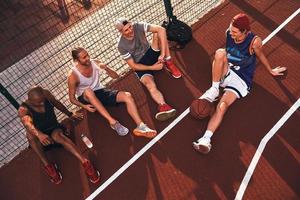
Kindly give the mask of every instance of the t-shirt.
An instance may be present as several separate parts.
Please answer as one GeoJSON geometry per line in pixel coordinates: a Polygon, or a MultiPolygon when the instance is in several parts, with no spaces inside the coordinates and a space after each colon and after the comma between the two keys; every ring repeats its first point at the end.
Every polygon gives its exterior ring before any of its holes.
{"type": "Polygon", "coordinates": [[[137,64],[143,56],[147,51],[149,49],[150,45],[146,37],[146,34],[149,30],[150,26],[148,23],[142,22],[132,23],[134,33],[134,37],[131,41],[127,39],[122,36],[120,36],[118,43],[118,49],[120,53],[122,58],[125,60],[132,58],[137,64]]]}

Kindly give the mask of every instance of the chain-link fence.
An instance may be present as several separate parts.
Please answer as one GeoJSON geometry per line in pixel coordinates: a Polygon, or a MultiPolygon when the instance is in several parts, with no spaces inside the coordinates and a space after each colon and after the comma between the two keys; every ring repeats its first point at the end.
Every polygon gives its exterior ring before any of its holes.
{"type": "MultiPolygon", "coordinates": [[[[14,98],[20,103],[25,99],[28,88],[34,85],[39,85],[48,89],[63,103],[70,109],[74,109],[68,100],[66,79],[68,72],[72,66],[70,51],[77,46],[85,47],[92,57],[96,57],[114,69],[120,74],[126,72],[128,68],[120,57],[116,47],[118,32],[114,29],[113,22],[119,17],[124,16],[133,21],[144,21],[156,24],[160,24],[167,19],[163,0],[157,0],[81,0],[43,0],[38,2],[33,0],[11,1],[5,0],[5,7],[13,10],[0,18],[1,32],[0,54],[1,70],[0,79],[1,83],[14,98]],[[7,21],[12,22],[7,25],[7,21]]],[[[25,131],[17,116],[16,108],[1,94],[0,105],[1,113],[0,156],[0,167],[8,162],[28,146],[25,136],[25,131]]],[[[202,16],[222,1],[218,0],[172,0],[173,13],[180,19],[190,25],[194,23],[202,16]]],[[[104,76],[102,78],[104,84],[111,80],[104,76]]]]}

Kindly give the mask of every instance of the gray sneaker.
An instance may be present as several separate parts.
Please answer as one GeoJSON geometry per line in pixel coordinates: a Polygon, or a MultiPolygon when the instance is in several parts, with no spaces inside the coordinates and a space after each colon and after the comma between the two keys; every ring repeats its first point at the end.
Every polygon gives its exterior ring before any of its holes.
{"type": "Polygon", "coordinates": [[[116,122],[114,125],[111,125],[111,128],[116,131],[119,136],[123,136],[128,135],[126,134],[130,131],[128,129],[117,121],[116,122]]]}
{"type": "Polygon", "coordinates": [[[137,136],[141,136],[149,138],[154,138],[156,136],[157,132],[156,130],[153,130],[149,128],[146,124],[143,123],[141,124],[136,128],[133,131],[134,135],[137,136]]]}

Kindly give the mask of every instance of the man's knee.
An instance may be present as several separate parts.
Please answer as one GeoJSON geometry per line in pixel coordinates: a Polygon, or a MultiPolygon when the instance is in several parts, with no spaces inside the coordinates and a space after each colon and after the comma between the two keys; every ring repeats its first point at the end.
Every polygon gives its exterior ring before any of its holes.
{"type": "Polygon", "coordinates": [[[64,135],[63,136],[63,131],[61,129],[57,129],[51,134],[51,138],[57,143],[61,143],[60,144],[65,142],[66,139],[64,135]]]}
{"type": "Polygon", "coordinates": [[[148,90],[155,89],[156,87],[154,80],[153,81],[152,77],[149,76],[145,76],[145,78],[144,76],[142,82],[148,90]]]}
{"type": "Polygon", "coordinates": [[[85,98],[89,98],[93,96],[94,96],[95,93],[94,92],[91,88],[88,88],[84,90],[83,94],[85,98]]]}
{"type": "Polygon", "coordinates": [[[219,114],[224,114],[227,110],[229,106],[229,104],[228,103],[224,101],[220,101],[218,105],[217,106],[216,112],[219,114]]]}
{"type": "Polygon", "coordinates": [[[226,57],[226,53],[225,49],[218,49],[217,51],[216,49],[215,55],[214,59],[215,57],[215,60],[224,60],[226,57]]]}

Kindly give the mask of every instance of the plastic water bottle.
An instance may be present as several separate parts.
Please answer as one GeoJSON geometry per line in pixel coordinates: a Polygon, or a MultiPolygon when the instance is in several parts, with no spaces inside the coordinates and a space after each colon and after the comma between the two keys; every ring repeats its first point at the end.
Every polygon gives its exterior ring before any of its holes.
{"type": "Polygon", "coordinates": [[[90,140],[86,135],[82,134],[81,133],[81,138],[82,140],[88,148],[92,148],[93,146],[92,142],[90,140]]]}

